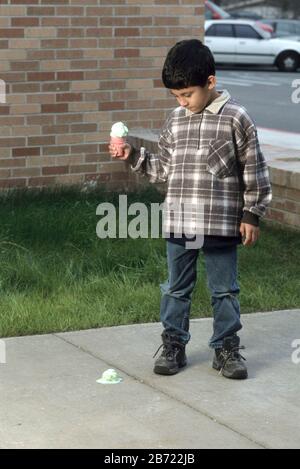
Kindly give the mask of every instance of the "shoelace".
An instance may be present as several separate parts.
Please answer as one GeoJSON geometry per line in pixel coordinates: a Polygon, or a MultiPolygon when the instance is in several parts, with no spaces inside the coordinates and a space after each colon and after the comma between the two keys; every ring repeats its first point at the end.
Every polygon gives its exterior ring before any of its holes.
{"type": "Polygon", "coordinates": [[[224,352],[221,352],[225,354],[224,362],[220,370],[219,374],[221,375],[227,363],[230,359],[240,361],[240,359],[242,359],[246,362],[246,358],[242,356],[239,352],[239,350],[244,350],[245,348],[245,346],[237,346],[239,347],[234,347],[228,351],[224,350],[224,352]]]}
{"type": "Polygon", "coordinates": [[[182,348],[182,344],[180,342],[176,341],[166,341],[166,342],[161,344],[155,353],[153,357],[154,359],[158,353],[161,349],[163,347],[164,347],[165,355],[168,358],[166,359],[172,360],[176,351],[176,347],[178,349],[182,348]]]}

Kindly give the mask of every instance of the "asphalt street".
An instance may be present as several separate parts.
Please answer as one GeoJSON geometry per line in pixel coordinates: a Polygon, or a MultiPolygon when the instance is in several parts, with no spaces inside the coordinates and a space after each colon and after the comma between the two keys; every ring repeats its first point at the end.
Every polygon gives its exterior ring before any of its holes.
{"type": "Polygon", "coordinates": [[[218,89],[227,89],[233,97],[246,107],[256,123],[257,127],[262,127],[267,129],[282,130],[289,132],[295,132],[300,134],[300,103],[293,102],[292,97],[293,93],[298,96],[298,102],[300,97],[300,70],[296,73],[286,73],[278,72],[276,68],[237,67],[233,68],[222,66],[218,66],[217,73],[217,84],[218,89]]]}

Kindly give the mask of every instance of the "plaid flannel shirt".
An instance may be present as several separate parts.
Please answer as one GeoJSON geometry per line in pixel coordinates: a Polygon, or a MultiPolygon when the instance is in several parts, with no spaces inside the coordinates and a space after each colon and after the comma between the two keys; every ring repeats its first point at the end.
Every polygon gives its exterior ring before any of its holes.
{"type": "Polygon", "coordinates": [[[251,214],[261,218],[272,198],[268,168],[258,142],[256,126],[244,107],[231,98],[225,89],[217,98],[200,113],[193,113],[182,107],[178,107],[171,113],[162,130],[158,144],[159,154],[150,153],[146,150],[135,156],[135,162],[131,169],[148,177],[151,183],[167,182],[167,192],[163,213],[163,228],[165,233],[178,233],[220,236],[238,236],[241,222],[251,219],[251,214]]]}

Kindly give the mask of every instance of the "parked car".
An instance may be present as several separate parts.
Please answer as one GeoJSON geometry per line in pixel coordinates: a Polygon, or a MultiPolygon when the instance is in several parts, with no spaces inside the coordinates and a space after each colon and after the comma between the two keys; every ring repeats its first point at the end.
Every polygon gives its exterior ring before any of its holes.
{"type": "Polygon", "coordinates": [[[300,40],[300,21],[298,20],[293,20],[277,19],[279,20],[273,19],[275,20],[264,20],[266,23],[273,27],[274,33],[273,32],[274,37],[292,38],[295,40],[300,40]]]}
{"type": "MultiPolygon", "coordinates": [[[[206,0],[205,3],[205,19],[208,20],[213,20],[228,19],[232,18],[231,14],[230,14],[215,4],[211,1],[206,0]]],[[[266,24],[260,19],[259,23],[258,23],[261,28],[268,32],[273,33],[273,29],[271,25],[270,24],[266,24]]]]}
{"type": "Polygon", "coordinates": [[[263,30],[253,21],[228,19],[230,20],[210,20],[205,22],[205,43],[212,51],[217,63],[276,65],[280,71],[295,72],[300,65],[300,44],[296,41],[287,40],[280,38],[273,38],[270,33],[263,30]]]}
{"type": "Polygon", "coordinates": [[[240,10],[231,10],[230,13],[231,17],[235,19],[250,19],[254,21],[262,20],[263,19],[262,16],[250,11],[240,10]]]}
{"type": "Polygon", "coordinates": [[[222,19],[227,19],[231,18],[231,15],[224,10],[223,9],[212,2],[207,0],[206,2],[205,0],[205,19],[209,20],[211,19],[215,20],[222,19]]]}

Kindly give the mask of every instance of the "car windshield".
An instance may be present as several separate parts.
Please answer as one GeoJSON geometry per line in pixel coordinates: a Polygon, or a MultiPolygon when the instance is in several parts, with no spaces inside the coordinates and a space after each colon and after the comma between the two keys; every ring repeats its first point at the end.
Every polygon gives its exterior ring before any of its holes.
{"type": "Polygon", "coordinates": [[[253,27],[259,34],[259,35],[263,37],[263,39],[270,39],[272,37],[272,33],[269,32],[262,29],[262,26],[260,22],[256,22],[253,26],[253,27]]]}

